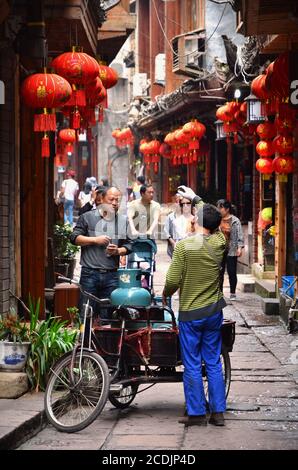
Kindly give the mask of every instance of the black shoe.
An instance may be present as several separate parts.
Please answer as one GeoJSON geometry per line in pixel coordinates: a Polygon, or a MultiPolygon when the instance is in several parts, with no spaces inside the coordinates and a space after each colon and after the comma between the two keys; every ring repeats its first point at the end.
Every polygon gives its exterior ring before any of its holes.
{"type": "Polygon", "coordinates": [[[207,420],[206,415],[197,415],[195,416],[186,416],[180,419],[178,422],[185,425],[186,427],[198,425],[196,426],[206,426],[207,424],[207,420]]]}
{"type": "Polygon", "coordinates": [[[212,424],[216,426],[225,426],[225,421],[224,416],[222,412],[214,412],[213,414],[212,412],[209,421],[209,423],[212,424]]]}

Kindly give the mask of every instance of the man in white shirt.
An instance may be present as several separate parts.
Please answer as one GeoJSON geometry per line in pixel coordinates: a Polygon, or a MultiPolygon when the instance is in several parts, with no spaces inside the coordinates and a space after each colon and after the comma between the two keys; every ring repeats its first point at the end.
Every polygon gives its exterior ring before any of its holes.
{"type": "Polygon", "coordinates": [[[141,198],[130,202],[128,205],[128,209],[127,213],[130,226],[131,232],[134,237],[146,236],[146,237],[154,240],[156,237],[155,233],[157,228],[160,215],[160,204],[154,201],[153,202],[154,192],[154,188],[150,185],[142,185],[140,188],[140,192],[141,198]]]}
{"type": "Polygon", "coordinates": [[[78,182],[74,180],[75,174],[74,170],[69,170],[67,173],[67,179],[62,182],[60,194],[62,193],[65,199],[64,204],[64,223],[69,223],[72,227],[73,223],[73,213],[74,201],[77,194],[79,190],[78,182]]]}

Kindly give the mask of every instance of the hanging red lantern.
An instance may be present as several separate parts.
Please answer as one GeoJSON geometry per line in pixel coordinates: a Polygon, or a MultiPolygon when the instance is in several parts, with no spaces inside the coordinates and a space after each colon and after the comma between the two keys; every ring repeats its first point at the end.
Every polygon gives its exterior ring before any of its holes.
{"type": "Polygon", "coordinates": [[[270,93],[266,87],[266,76],[265,74],[261,74],[254,79],[253,80],[251,84],[251,90],[254,95],[261,100],[265,100],[264,101],[270,97],[270,93]]]}
{"type": "Polygon", "coordinates": [[[34,115],[34,132],[56,131],[56,114],[50,111],[54,108],[60,107],[68,101],[72,94],[71,87],[67,80],[60,76],[55,74],[44,73],[32,74],[24,80],[21,86],[21,95],[24,102],[28,107],[34,108],[40,111],[34,115]]]}
{"type": "Polygon", "coordinates": [[[285,175],[293,172],[294,170],[294,161],[293,157],[289,156],[278,156],[280,157],[276,157],[273,161],[273,170],[278,174],[283,174],[285,175]]]}
{"type": "Polygon", "coordinates": [[[240,103],[236,101],[231,101],[226,104],[227,108],[232,116],[233,119],[235,114],[240,108],[240,103]]]}
{"type": "Polygon", "coordinates": [[[227,105],[223,105],[217,109],[216,114],[217,119],[222,121],[225,122],[229,121],[233,119],[233,114],[231,110],[227,105]]]}
{"type": "Polygon", "coordinates": [[[189,149],[191,150],[198,149],[199,147],[199,143],[198,141],[202,138],[206,131],[206,127],[203,124],[196,120],[186,123],[183,127],[183,133],[186,134],[187,138],[189,142],[189,149]]]}
{"type": "Polygon", "coordinates": [[[234,116],[237,123],[238,128],[241,129],[243,128],[241,127],[245,124],[246,120],[246,115],[242,112],[239,109],[235,114],[234,116]]]}
{"type": "Polygon", "coordinates": [[[275,120],[275,124],[277,131],[280,135],[289,135],[293,133],[296,123],[296,122],[295,118],[290,117],[286,117],[282,118],[278,115],[276,115],[275,120]]]}
{"type": "Polygon", "coordinates": [[[60,130],[59,135],[59,139],[65,144],[65,148],[66,152],[74,153],[73,152],[73,144],[76,140],[76,133],[74,129],[67,128],[65,129],[60,130]]]}
{"type": "Polygon", "coordinates": [[[256,164],[256,168],[261,174],[268,175],[273,173],[273,168],[272,159],[268,158],[264,157],[266,158],[261,158],[257,160],[256,164]]]}
{"type": "Polygon", "coordinates": [[[289,154],[293,152],[294,148],[294,140],[292,136],[287,136],[277,135],[273,141],[274,146],[275,150],[276,153],[285,154],[289,154]]]}
{"type": "Polygon", "coordinates": [[[118,81],[118,75],[116,71],[112,68],[102,64],[99,64],[99,77],[102,81],[103,85],[106,89],[109,89],[116,85],[118,81]]]}
{"type": "Polygon", "coordinates": [[[170,159],[172,155],[171,152],[171,148],[167,143],[163,142],[160,146],[159,148],[159,152],[164,158],[169,159],[170,159]]]}
{"type": "Polygon", "coordinates": [[[268,121],[262,123],[257,126],[256,131],[259,136],[261,140],[273,139],[274,138],[276,134],[276,130],[275,125],[268,121]]]}
{"type": "Polygon", "coordinates": [[[256,147],[256,152],[262,157],[269,157],[273,155],[275,151],[275,149],[273,143],[270,141],[263,141],[263,140],[259,142],[256,147]]]}
{"type": "Polygon", "coordinates": [[[84,87],[89,83],[96,80],[99,73],[99,66],[96,60],[88,54],[82,52],[82,49],[74,46],[71,52],[67,52],[60,55],[54,59],[51,64],[55,71],[68,80],[73,85],[73,94],[71,100],[66,104],[69,106],[86,106],[86,97],[84,87]]]}
{"type": "Polygon", "coordinates": [[[289,67],[289,56],[288,52],[284,52],[286,53],[281,54],[278,58],[267,67],[266,73],[266,84],[272,95],[277,95],[278,98],[282,99],[287,97],[289,93],[289,77],[288,73],[289,67]]]}

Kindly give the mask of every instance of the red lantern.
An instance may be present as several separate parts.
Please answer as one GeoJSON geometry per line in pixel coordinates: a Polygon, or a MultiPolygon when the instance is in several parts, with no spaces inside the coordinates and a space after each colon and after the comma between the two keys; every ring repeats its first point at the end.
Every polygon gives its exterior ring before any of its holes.
{"type": "Polygon", "coordinates": [[[292,136],[284,136],[278,135],[273,141],[274,146],[275,150],[276,153],[285,154],[289,154],[293,152],[294,148],[294,140],[292,136]]]}
{"type": "Polygon", "coordinates": [[[161,154],[164,158],[169,159],[171,158],[171,147],[165,142],[160,145],[159,150],[160,156],[161,154]]]}
{"type": "Polygon", "coordinates": [[[73,144],[76,140],[76,133],[74,129],[66,128],[67,129],[62,129],[59,133],[59,138],[65,145],[66,143],[66,151],[69,152],[73,153],[73,144]]]}
{"type": "Polygon", "coordinates": [[[276,130],[275,125],[268,121],[265,122],[258,125],[256,131],[260,138],[261,139],[263,140],[272,139],[274,138],[276,134],[276,130]]]}
{"type": "Polygon", "coordinates": [[[273,161],[273,170],[278,174],[288,174],[293,172],[294,170],[294,160],[292,157],[288,156],[278,156],[280,157],[276,157],[273,161]]]}
{"type": "Polygon", "coordinates": [[[276,115],[275,121],[275,125],[277,130],[280,135],[289,135],[293,133],[296,123],[295,118],[290,117],[286,117],[282,118],[278,115],[276,115]]]}
{"type": "Polygon", "coordinates": [[[100,78],[102,82],[104,87],[107,89],[111,88],[117,84],[118,80],[118,75],[116,71],[112,68],[102,64],[99,64],[99,78],[100,78]]]}
{"type": "Polygon", "coordinates": [[[256,148],[256,152],[262,157],[269,157],[273,155],[275,150],[273,143],[270,141],[261,141],[257,144],[256,148]]]}
{"type": "Polygon", "coordinates": [[[51,114],[50,109],[62,106],[62,105],[68,101],[72,94],[71,87],[67,80],[60,76],[55,74],[42,73],[38,74],[34,74],[26,78],[22,84],[21,89],[21,95],[24,102],[28,107],[39,109],[43,113],[34,115],[34,132],[56,131],[56,117],[55,113],[51,114]]]}
{"type": "Polygon", "coordinates": [[[272,95],[277,95],[278,98],[284,98],[288,96],[289,92],[289,77],[288,73],[289,67],[289,57],[288,52],[282,54],[273,62],[267,67],[266,85],[270,91],[272,95]]]}
{"type": "Polygon", "coordinates": [[[251,86],[251,90],[254,95],[258,98],[262,100],[266,100],[270,97],[270,93],[266,87],[266,76],[267,75],[263,74],[258,76],[252,81],[251,86]]]}
{"type": "Polygon", "coordinates": [[[222,121],[225,122],[229,121],[233,119],[233,114],[231,110],[227,105],[223,105],[217,109],[216,114],[217,119],[222,121]]]}
{"type": "Polygon", "coordinates": [[[256,164],[256,168],[261,174],[268,175],[273,173],[273,166],[272,162],[274,162],[269,158],[261,158],[257,160],[256,164]]]}
{"type": "Polygon", "coordinates": [[[206,127],[203,124],[196,120],[184,124],[183,128],[183,132],[187,135],[188,141],[191,140],[189,144],[189,149],[193,150],[199,148],[199,144],[198,140],[202,138],[206,131],[206,127]]]}
{"type": "Polygon", "coordinates": [[[72,52],[67,52],[60,55],[53,60],[51,65],[59,74],[67,79],[73,86],[73,90],[74,92],[71,100],[66,104],[69,106],[86,106],[86,98],[84,89],[78,89],[78,87],[84,87],[89,83],[96,80],[99,73],[99,66],[96,60],[88,54],[82,52],[77,48],[73,46],[72,52]]]}

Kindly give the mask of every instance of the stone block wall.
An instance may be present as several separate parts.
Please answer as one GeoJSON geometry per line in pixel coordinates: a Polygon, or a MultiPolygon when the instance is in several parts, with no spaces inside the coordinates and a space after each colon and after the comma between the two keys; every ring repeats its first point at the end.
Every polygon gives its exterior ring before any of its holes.
{"type": "Polygon", "coordinates": [[[16,58],[12,49],[8,47],[1,50],[0,63],[0,80],[4,81],[5,89],[4,104],[0,104],[0,314],[8,311],[10,304],[10,297],[9,290],[15,291],[15,262],[14,255],[15,247],[14,243],[15,223],[14,217],[15,211],[15,200],[19,193],[19,189],[15,184],[15,84],[16,58]]]}

